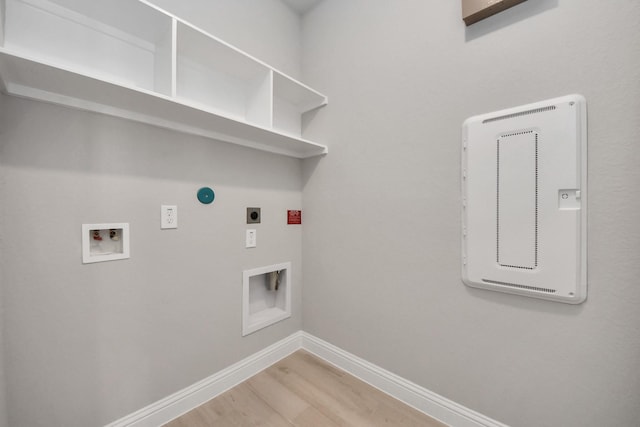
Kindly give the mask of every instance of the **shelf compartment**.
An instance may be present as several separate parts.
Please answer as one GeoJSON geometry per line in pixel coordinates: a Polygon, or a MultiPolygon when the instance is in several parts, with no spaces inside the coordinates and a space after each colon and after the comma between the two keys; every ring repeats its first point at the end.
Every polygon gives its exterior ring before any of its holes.
{"type": "Polygon", "coordinates": [[[327,104],[327,97],[303,84],[277,71],[274,71],[273,84],[273,126],[274,130],[298,137],[302,136],[302,128],[301,126],[303,114],[327,104]]]}
{"type": "Polygon", "coordinates": [[[291,274],[291,263],[287,262],[243,271],[243,316],[242,335],[245,336],[287,318],[291,317],[291,291],[292,287],[291,274]],[[277,272],[279,284],[276,291],[269,277],[277,272]]]}
{"type": "Polygon", "coordinates": [[[4,0],[4,46],[6,50],[36,57],[50,63],[71,68],[80,73],[129,86],[152,90],[171,95],[172,62],[173,19],[155,9],[137,1],[125,0],[96,1],[76,0],[4,0]]]}
{"type": "Polygon", "coordinates": [[[272,88],[272,73],[271,69],[224,43],[189,25],[179,22],[177,41],[177,98],[218,114],[267,128],[272,126],[271,100],[272,88]]]}

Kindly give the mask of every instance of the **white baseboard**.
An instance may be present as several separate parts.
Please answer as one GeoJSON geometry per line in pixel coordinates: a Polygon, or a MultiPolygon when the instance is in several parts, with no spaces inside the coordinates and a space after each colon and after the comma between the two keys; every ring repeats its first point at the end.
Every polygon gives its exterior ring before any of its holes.
{"type": "Polygon", "coordinates": [[[391,396],[416,409],[452,427],[509,427],[504,424],[494,420],[443,397],[386,370],[341,349],[310,334],[302,332],[302,348],[391,396]]]}
{"type": "Polygon", "coordinates": [[[205,379],[110,424],[104,427],[159,427],[226,391],[300,349],[304,349],[410,406],[452,427],[509,427],[432,392],[303,331],[299,331],[284,339],[249,357],[205,379]]]}
{"type": "Polygon", "coordinates": [[[105,426],[106,427],[159,427],[219,395],[265,369],[294,352],[302,348],[302,332],[299,331],[253,355],[246,358],[213,375],[167,397],[105,426]]]}

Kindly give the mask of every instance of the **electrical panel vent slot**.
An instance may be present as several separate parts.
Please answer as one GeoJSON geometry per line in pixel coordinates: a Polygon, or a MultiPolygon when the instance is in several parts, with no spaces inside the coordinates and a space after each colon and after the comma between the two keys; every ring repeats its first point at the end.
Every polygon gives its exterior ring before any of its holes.
{"type": "Polygon", "coordinates": [[[555,110],[556,106],[548,106],[546,107],[538,108],[526,111],[519,112],[486,119],[481,122],[484,124],[502,120],[511,119],[517,117],[549,111],[555,110]]]}
{"type": "Polygon", "coordinates": [[[504,267],[531,269],[537,267],[538,257],[538,134],[532,130],[504,135],[499,138],[496,145],[497,169],[496,197],[497,203],[496,222],[497,262],[504,267]]]}
{"type": "Polygon", "coordinates": [[[510,287],[529,290],[540,292],[549,293],[554,293],[557,291],[553,289],[541,288],[532,286],[510,283],[489,280],[487,279],[482,279],[485,283],[497,285],[510,287]]]}

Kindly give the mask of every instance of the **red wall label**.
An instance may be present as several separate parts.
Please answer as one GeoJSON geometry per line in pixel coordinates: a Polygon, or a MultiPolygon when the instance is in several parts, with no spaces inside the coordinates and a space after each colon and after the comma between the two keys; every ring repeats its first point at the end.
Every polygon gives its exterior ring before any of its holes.
{"type": "Polygon", "coordinates": [[[288,210],[287,213],[287,223],[291,225],[292,224],[301,224],[302,218],[302,211],[300,210],[288,210]]]}

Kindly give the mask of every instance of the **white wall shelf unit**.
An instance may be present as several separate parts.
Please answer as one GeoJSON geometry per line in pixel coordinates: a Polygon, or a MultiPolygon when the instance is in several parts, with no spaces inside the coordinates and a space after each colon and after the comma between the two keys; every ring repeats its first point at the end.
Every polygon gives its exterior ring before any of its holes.
{"type": "Polygon", "coordinates": [[[215,37],[142,0],[112,0],[108,2],[80,0],[0,0],[0,81],[4,93],[106,114],[293,157],[304,158],[326,154],[327,146],[302,139],[301,119],[302,114],[328,104],[325,96],[215,37]]]}

